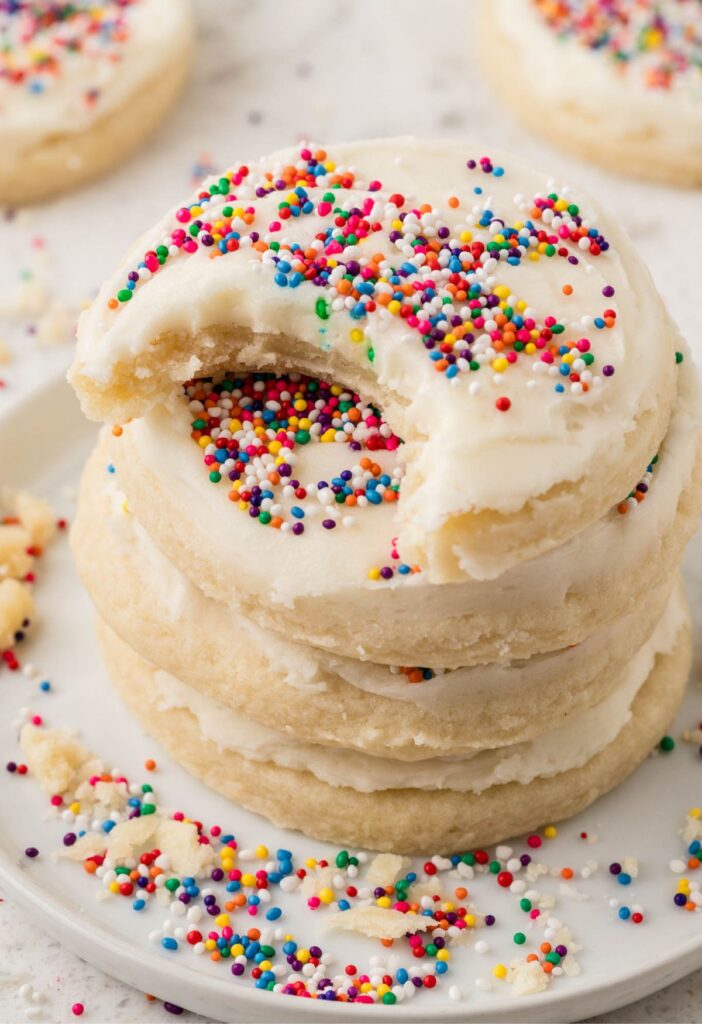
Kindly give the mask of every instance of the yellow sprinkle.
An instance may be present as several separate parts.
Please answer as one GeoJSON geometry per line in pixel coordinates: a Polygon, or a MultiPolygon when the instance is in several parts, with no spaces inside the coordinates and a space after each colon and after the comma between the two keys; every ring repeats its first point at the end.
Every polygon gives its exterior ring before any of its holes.
{"type": "Polygon", "coordinates": [[[207,939],[205,942],[205,947],[209,952],[217,948],[217,942],[213,939],[207,939]]]}
{"type": "Polygon", "coordinates": [[[499,285],[494,288],[494,293],[501,299],[507,299],[510,293],[510,289],[504,285],[499,285]]]}
{"type": "Polygon", "coordinates": [[[313,858],[308,858],[305,863],[306,867],[311,869],[316,867],[317,863],[317,860],[313,858]]]}
{"type": "Polygon", "coordinates": [[[372,567],[368,572],[368,578],[371,580],[378,580],[380,577],[380,569],[376,567],[372,567]]]}
{"type": "Polygon", "coordinates": [[[215,917],[215,924],[220,927],[224,927],[228,926],[230,922],[230,917],[226,912],[215,917]]]}
{"type": "Polygon", "coordinates": [[[505,371],[509,365],[507,359],[503,357],[499,357],[494,359],[492,363],[492,367],[496,372],[501,373],[505,371]]]}
{"type": "Polygon", "coordinates": [[[241,885],[249,887],[253,886],[257,883],[254,875],[250,873],[242,874],[241,885]]]}
{"type": "Polygon", "coordinates": [[[320,890],[318,895],[321,902],[325,904],[329,904],[335,901],[335,894],[333,890],[329,887],[325,887],[320,890]]]}
{"type": "Polygon", "coordinates": [[[263,971],[270,970],[272,966],[270,960],[265,960],[258,964],[259,968],[263,971]]]}
{"type": "Polygon", "coordinates": [[[303,964],[307,963],[310,959],[310,953],[308,949],[304,948],[296,951],[296,958],[303,964]]]}
{"type": "Polygon", "coordinates": [[[391,900],[386,896],[384,896],[377,899],[376,902],[378,906],[385,909],[390,908],[391,904],[391,900]]]}
{"type": "Polygon", "coordinates": [[[392,990],[390,988],[387,984],[381,983],[377,988],[377,993],[379,997],[381,997],[388,992],[392,990]]]}
{"type": "Polygon", "coordinates": [[[543,833],[545,838],[551,839],[557,837],[557,829],[555,826],[551,825],[544,828],[543,833]]]}
{"type": "Polygon", "coordinates": [[[119,893],[119,884],[117,881],[113,881],[115,882],[110,883],[108,887],[110,892],[114,893],[115,894],[119,893]]]}
{"type": "Polygon", "coordinates": [[[532,342],[528,342],[525,346],[525,350],[526,354],[533,355],[536,350],[536,345],[532,342]]]}
{"type": "Polygon", "coordinates": [[[365,982],[367,983],[363,983],[360,987],[363,994],[364,994],[372,990],[372,986],[370,982],[365,982]]]}
{"type": "Polygon", "coordinates": [[[266,859],[269,855],[269,851],[266,845],[260,845],[256,847],[255,854],[258,859],[266,859]]]}
{"type": "Polygon", "coordinates": [[[696,819],[702,818],[702,809],[698,808],[699,807],[694,807],[689,810],[688,815],[690,817],[696,819]]]}
{"type": "Polygon", "coordinates": [[[442,961],[449,961],[451,957],[450,953],[447,949],[443,948],[438,951],[436,955],[436,959],[442,961]]]}
{"type": "Polygon", "coordinates": [[[498,979],[503,980],[507,975],[507,969],[504,964],[498,963],[493,969],[493,975],[498,979]]]}
{"type": "Polygon", "coordinates": [[[461,242],[465,243],[471,241],[473,237],[470,231],[465,230],[461,232],[459,237],[461,242]]]}
{"type": "Polygon", "coordinates": [[[239,944],[236,944],[231,947],[231,956],[236,957],[242,955],[245,951],[243,945],[239,944]]]}
{"type": "Polygon", "coordinates": [[[516,309],[520,312],[524,311],[527,307],[527,305],[526,301],[522,300],[518,300],[516,304],[516,309]]]}
{"type": "Polygon", "coordinates": [[[351,341],[355,343],[359,343],[363,342],[365,336],[363,331],[359,328],[355,328],[350,331],[350,337],[351,341]]]}
{"type": "Polygon", "coordinates": [[[474,927],[476,923],[476,917],[472,914],[467,914],[464,920],[468,927],[474,927]]]}
{"type": "Polygon", "coordinates": [[[73,814],[78,814],[80,811],[80,803],[78,802],[72,802],[74,803],[70,804],[69,809],[73,814]]]}
{"type": "Polygon", "coordinates": [[[199,438],[198,443],[201,448],[205,448],[211,443],[211,439],[209,435],[204,435],[199,438]]]}
{"type": "Polygon", "coordinates": [[[389,312],[393,314],[398,314],[401,309],[401,304],[398,300],[393,300],[389,302],[387,307],[389,312]]]}

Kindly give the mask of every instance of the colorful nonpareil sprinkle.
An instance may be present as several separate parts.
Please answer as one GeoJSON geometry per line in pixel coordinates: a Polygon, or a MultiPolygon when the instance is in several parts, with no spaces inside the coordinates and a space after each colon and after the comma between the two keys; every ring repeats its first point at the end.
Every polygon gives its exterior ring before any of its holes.
{"type": "Polygon", "coordinates": [[[648,493],[651,482],[653,478],[654,470],[660,456],[656,455],[646,469],[645,473],[635,487],[629,494],[626,499],[617,506],[617,510],[619,514],[624,515],[631,511],[635,510],[645,499],[648,493]]]}
{"type": "Polygon", "coordinates": [[[565,39],[573,39],[584,47],[605,55],[613,65],[625,72],[636,73],[649,89],[668,89],[685,82],[701,83],[702,77],[702,6],[698,0],[570,0],[531,0],[550,27],[565,39]]]}
{"type": "MultiPolygon", "coordinates": [[[[170,955],[194,954],[224,965],[235,979],[248,979],[255,987],[288,996],[367,1004],[393,1005],[442,984],[451,973],[454,950],[469,938],[478,954],[488,953],[489,944],[479,936],[497,925],[498,914],[478,908],[474,889],[480,888],[482,898],[516,900],[516,908],[524,915],[525,927],[514,933],[509,965],[498,964],[491,969],[492,978],[514,984],[524,971],[539,971],[543,988],[562,975],[578,973],[577,946],[568,928],[550,911],[554,900],[534,883],[543,873],[559,874],[532,862],[532,855],[502,844],[492,851],[477,849],[447,857],[436,855],[415,867],[392,855],[340,849],[333,856],[299,858],[289,849],[245,844],[220,824],[208,827],[180,811],[163,811],[151,783],[133,783],[83,750],[85,764],[76,768],[76,741],[66,733],[48,732],[30,725],[22,740],[30,760],[37,744],[51,751],[52,765],[70,764],[75,780],[67,790],[48,794],[50,806],[64,830],[59,856],[77,863],[102,889],[103,899],[126,900],[136,914],[167,914],[166,919],[149,933],[151,942],[170,955]],[[382,950],[394,950],[389,958],[373,956],[367,965],[340,961],[326,947],[329,926],[375,936],[382,950]],[[285,919],[290,896],[302,902],[327,933],[324,943],[292,935],[285,919]],[[388,937],[377,939],[387,921],[388,937]]],[[[84,1005],[79,1002],[71,1011],[78,1016],[84,1005]]]]}
{"type": "MultiPolygon", "coordinates": [[[[287,293],[302,288],[317,319],[323,345],[327,320],[340,314],[348,318],[348,344],[363,351],[371,363],[375,357],[373,334],[382,317],[398,318],[438,371],[450,379],[484,370],[499,377],[520,363],[553,378],[556,393],[581,396],[613,375],[616,367],[597,354],[601,345],[592,339],[616,324],[617,312],[608,301],[615,295],[613,286],[603,288],[603,302],[585,318],[572,323],[557,310],[539,316],[531,309],[528,295],[515,295],[509,283],[497,283],[496,270],[508,282],[511,268],[552,260],[561,261],[577,276],[584,264],[607,252],[610,243],[573,202],[555,192],[537,195],[522,204],[523,215],[512,221],[491,207],[489,196],[474,206],[484,174],[500,178],[507,173],[487,158],[466,160],[463,196],[446,196],[446,208],[410,199],[375,180],[361,182],[351,170],[340,169],[325,150],[302,147],[296,163],[263,170],[240,166],[212,181],[174,215],[174,223],[133,268],[107,307],[115,311],[131,300],[138,289],[174,259],[240,257],[260,261],[275,285],[287,293]]],[[[496,412],[509,412],[513,399],[503,394],[495,402],[496,412]]]]}
{"type": "MultiPolygon", "coordinates": [[[[37,97],[54,86],[72,65],[81,60],[97,65],[101,62],[118,62],[121,58],[121,51],[130,34],[130,9],[138,5],[142,0],[106,0],[102,3],[82,2],[75,3],[53,2],[38,3],[33,0],[0,0],[0,83],[24,89],[37,97]]],[[[89,108],[98,102],[101,90],[89,84],[84,91],[84,102],[89,108]]]]}
{"type": "Polygon", "coordinates": [[[191,437],[203,451],[203,460],[211,482],[229,485],[228,498],[260,524],[301,536],[312,519],[326,530],[334,530],[340,521],[339,512],[391,503],[398,499],[403,470],[399,464],[387,472],[365,452],[396,451],[401,442],[383,420],[378,410],[341,386],[298,375],[249,374],[238,378],[229,374],[219,381],[201,380],[187,382],[184,389],[192,419],[191,437]],[[357,456],[328,480],[317,480],[311,485],[297,478],[304,462],[298,460],[306,445],[341,444],[357,456]]]}

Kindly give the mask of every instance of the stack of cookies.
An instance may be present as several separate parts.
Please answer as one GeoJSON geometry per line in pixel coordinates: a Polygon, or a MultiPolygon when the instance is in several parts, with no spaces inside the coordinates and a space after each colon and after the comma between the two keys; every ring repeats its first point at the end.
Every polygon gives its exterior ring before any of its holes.
{"type": "Polygon", "coordinates": [[[82,318],[72,380],[88,415],[107,424],[85,471],[72,541],[79,569],[97,608],[100,643],[113,682],[143,726],[187,769],[226,796],[284,825],[342,844],[420,854],[486,844],[577,812],[632,771],[668,728],[682,696],[690,663],[689,623],[677,568],[700,507],[698,387],[685,348],[634,247],[594,202],[510,157],[490,158],[465,145],[397,139],[339,146],[333,154],[310,146],[233,168],[211,180],[137,244],[82,318]]]}

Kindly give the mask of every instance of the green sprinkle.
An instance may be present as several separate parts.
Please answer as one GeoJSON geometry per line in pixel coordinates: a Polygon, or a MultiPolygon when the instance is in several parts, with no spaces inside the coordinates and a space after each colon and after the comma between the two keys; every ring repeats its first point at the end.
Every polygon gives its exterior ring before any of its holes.
{"type": "Polygon", "coordinates": [[[682,363],[684,359],[684,355],[681,351],[676,351],[675,355],[676,363],[678,365],[682,363]]]}
{"type": "Polygon", "coordinates": [[[209,473],[209,478],[211,482],[216,483],[221,482],[221,475],[218,471],[214,470],[209,473]]]}
{"type": "Polygon", "coordinates": [[[120,289],[117,294],[117,297],[120,302],[126,302],[131,299],[133,294],[132,290],[128,289],[120,289]]]}
{"type": "Polygon", "coordinates": [[[662,751],[668,753],[672,751],[675,747],[675,740],[670,735],[664,735],[660,741],[659,746],[662,751]]]}
{"type": "Polygon", "coordinates": [[[315,304],[315,311],[317,315],[321,320],[325,320],[329,319],[330,313],[328,302],[323,298],[318,298],[315,304]]]}
{"type": "Polygon", "coordinates": [[[518,945],[523,945],[526,941],[526,935],[522,932],[516,932],[513,936],[513,941],[518,945]]]}

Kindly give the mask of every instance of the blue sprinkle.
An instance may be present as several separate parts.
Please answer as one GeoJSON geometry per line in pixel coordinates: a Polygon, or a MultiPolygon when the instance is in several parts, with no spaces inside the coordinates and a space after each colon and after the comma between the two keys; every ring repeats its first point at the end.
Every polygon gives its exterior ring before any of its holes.
{"type": "Polygon", "coordinates": [[[628,885],[632,882],[632,876],[625,872],[621,872],[617,877],[617,880],[620,885],[628,885]]]}
{"type": "Polygon", "coordinates": [[[51,689],[51,683],[47,680],[43,680],[39,685],[40,690],[44,692],[49,692],[51,689]]]}
{"type": "Polygon", "coordinates": [[[630,917],[631,913],[630,909],[625,906],[618,909],[618,915],[621,920],[626,920],[630,917]]]}
{"type": "Polygon", "coordinates": [[[266,919],[270,921],[278,920],[282,914],[282,910],[278,907],[271,907],[266,913],[266,919]]]}
{"type": "Polygon", "coordinates": [[[138,911],[143,910],[146,905],[146,901],[140,898],[133,901],[132,906],[133,910],[138,911]]]}
{"type": "Polygon", "coordinates": [[[178,943],[176,939],[171,937],[164,937],[162,940],[162,945],[165,949],[174,951],[178,949],[178,943]]]}

